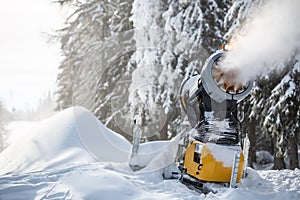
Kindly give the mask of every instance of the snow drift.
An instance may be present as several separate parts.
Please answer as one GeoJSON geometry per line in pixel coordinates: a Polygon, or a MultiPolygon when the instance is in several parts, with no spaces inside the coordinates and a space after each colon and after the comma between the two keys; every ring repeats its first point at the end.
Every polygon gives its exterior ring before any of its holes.
{"type": "Polygon", "coordinates": [[[126,162],[128,157],[131,145],[126,139],[119,135],[108,129],[100,122],[87,110],[81,107],[74,107],[63,111],[51,118],[31,127],[26,134],[21,134],[22,138],[8,147],[5,151],[0,154],[0,174],[12,172],[26,172],[43,170],[51,168],[55,168],[76,163],[82,163],[99,161],[112,162],[126,162]]]}
{"type": "MultiPolygon", "coordinates": [[[[105,127],[91,112],[82,107],[72,107],[61,112],[49,119],[30,126],[26,133],[20,133],[20,130],[13,134],[15,139],[19,134],[20,136],[17,142],[12,143],[4,152],[0,154],[0,174],[23,172],[44,171],[42,170],[56,169],[71,165],[94,162],[106,162],[127,163],[132,145],[122,136],[105,127]]],[[[145,143],[140,145],[139,153],[135,162],[138,165],[146,168],[142,172],[148,172],[162,169],[173,163],[177,152],[177,148],[180,137],[178,136],[170,141],[160,141],[145,143]]]]}

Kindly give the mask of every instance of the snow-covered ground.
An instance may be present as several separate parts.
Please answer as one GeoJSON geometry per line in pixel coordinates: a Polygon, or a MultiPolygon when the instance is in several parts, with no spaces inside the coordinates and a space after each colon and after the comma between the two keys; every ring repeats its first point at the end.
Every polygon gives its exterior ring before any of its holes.
{"type": "Polygon", "coordinates": [[[215,194],[211,193],[206,196],[188,188],[177,179],[163,179],[164,168],[168,166],[173,158],[177,141],[176,137],[171,141],[144,144],[140,147],[146,158],[142,162],[146,167],[138,172],[133,172],[128,165],[127,161],[131,145],[126,139],[103,126],[90,112],[83,108],[78,107],[65,110],[49,119],[33,125],[24,133],[22,139],[12,143],[5,151],[0,154],[0,199],[101,199],[245,199],[279,199],[300,199],[300,170],[262,171],[248,170],[249,174],[239,185],[239,189],[232,189],[221,187],[217,185],[211,185],[219,192],[215,194]]]}

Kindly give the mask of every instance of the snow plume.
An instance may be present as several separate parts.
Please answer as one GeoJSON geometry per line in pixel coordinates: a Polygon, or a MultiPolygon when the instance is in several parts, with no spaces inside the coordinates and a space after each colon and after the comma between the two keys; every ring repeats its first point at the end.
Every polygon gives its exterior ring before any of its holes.
{"type": "Polygon", "coordinates": [[[300,15],[300,0],[267,0],[255,9],[250,17],[250,19],[238,33],[231,40],[232,48],[227,54],[224,60],[224,66],[228,66],[228,68],[233,68],[239,72],[240,76],[240,80],[246,82],[258,76],[258,75],[266,73],[272,70],[279,70],[283,67],[283,63],[289,59],[296,51],[300,49],[300,21],[299,23],[300,15]]]}

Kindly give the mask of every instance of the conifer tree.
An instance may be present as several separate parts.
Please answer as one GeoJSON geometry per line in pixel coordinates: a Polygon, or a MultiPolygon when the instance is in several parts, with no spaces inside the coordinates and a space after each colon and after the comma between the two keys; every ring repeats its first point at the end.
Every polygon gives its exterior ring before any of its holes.
{"type": "Polygon", "coordinates": [[[283,78],[279,79],[280,81],[272,90],[270,95],[267,99],[267,102],[264,107],[265,111],[263,126],[267,134],[271,135],[274,138],[276,151],[274,153],[275,160],[275,164],[274,168],[277,169],[287,168],[288,167],[292,169],[299,167],[298,152],[299,122],[299,115],[297,115],[299,112],[299,90],[296,85],[299,84],[299,60],[296,58],[286,64],[287,69],[284,74],[283,78]],[[285,164],[284,158],[289,158],[290,162],[287,167],[285,164]]]}

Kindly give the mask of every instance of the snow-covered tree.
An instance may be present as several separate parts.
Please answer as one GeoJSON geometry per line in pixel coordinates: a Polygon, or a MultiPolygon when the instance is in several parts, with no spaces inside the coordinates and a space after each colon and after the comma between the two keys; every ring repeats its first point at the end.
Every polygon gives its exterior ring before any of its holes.
{"type": "Polygon", "coordinates": [[[271,135],[275,139],[275,143],[277,150],[274,155],[275,159],[275,167],[280,169],[286,167],[284,161],[283,163],[283,158],[288,158],[290,162],[289,162],[287,167],[289,167],[292,169],[299,167],[298,152],[299,124],[299,107],[300,103],[299,92],[297,85],[299,85],[300,72],[299,55],[289,63],[287,65],[288,70],[280,81],[273,89],[264,107],[266,115],[264,119],[263,125],[267,133],[271,135]],[[276,162],[276,158],[281,158],[281,162],[276,162]]]}
{"type": "Polygon", "coordinates": [[[249,20],[249,15],[250,17],[252,12],[253,13],[254,8],[264,1],[252,0],[234,0],[230,8],[226,14],[224,22],[224,27],[226,31],[226,33],[223,37],[229,42],[235,35],[235,34],[243,29],[243,25],[249,20]]]}
{"type": "Polygon", "coordinates": [[[131,26],[127,16],[124,17],[125,14],[129,15],[130,11],[126,6],[131,7],[130,2],[123,3],[117,0],[113,1],[94,1],[88,0],[76,5],[76,9],[66,23],[66,28],[60,32],[61,36],[62,52],[65,58],[64,59],[60,66],[61,72],[58,77],[58,84],[59,88],[57,93],[59,94],[58,101],[59,105],[62,98],[62,108],[75,104],[85,105],[91,109],[94,102],[94,94],[97,83],[98,84],[97,80],[104,77],[103,73],[107,70],[109,63],[109,59],[114,60],[113,56],[115,56],[117,48],[121,47],[120,41],[114,40],[118,38],[114,33],[124,31],[131,26]]]}
{"type": "Polygon", "coordinates": [[[111,108],[111,99],[113,95],[115,86],[127,70],[132,70],[128,63],[131,55],[134,48],[132,24],[129,20],[132,5],[132,1],[112,0],[114,1],[106,0],[102,1],[92,0],[79,1],[59,1],[65,6],[72,6],[75,10],[66,22],[66,27],[60,31],[60,37],[62,53],[64,58],[60,66],[61,70],[57,80],[58,84],[57,97],[57,108],[62,109],[74,105],[80,105],[85,107],[94,112],[99,119],[115,130],[117,128],[111,119],[113,112],[111,108]]]}
{"type": "MultiPolygon", "coordinates": [[[[252,91],[250,100],[248,102],[250,106],[250,113],[249,118],[246,118],[246,123],[244,123],[244,126],[249,126],[249,138],[252,138],[251,142],[252,144],[253,152],[252,150],[253,155],[260,148],[258,144],[258,143],[261,139],[261,135],[256,134],[256,126],[260,127],[261,131],[258,133],[265,134],[265,133],[262,128],[263,126],[263,120],[266,115],[265,105],[266,105],[268,100],[266,99],[270,96],[272,89],[276,86],[276,82],[273,80],[277,80],[281,78],[275,73],[274,74],[270,74],[267,76],[263,76],[258,79],[260,80],[255,81],[253,90],[252,91]]],[[[273,144],[271,146],[275,149],[263,149],[272,153],[276,152],[276,145],[274,145],[273,137],[269,135],[267,135],[267,140],[269,144],[273,144]]],[[[275,162],[279,162],[277,161],[281,160],[283,161],[283,159],[276,157],[279,159],[275,159],[275,162]]],[[[256,162],[255,158],[252,162],[256,162]]]]}
{"type": "Polygon", "coordinates": [[[56,104],[57,102],[56,109],[58,110],[62,110],[64,109],[72,106],[73,87],[74,77],[76,73],[73,69],[72,64],[71,62],[69,65],[67,60],[63,60],[60,66],[59,67],[60,71],[58,75],[57,76],[57,89],[55,93],[56,95],[56,104]]]}

